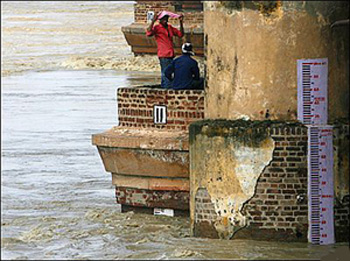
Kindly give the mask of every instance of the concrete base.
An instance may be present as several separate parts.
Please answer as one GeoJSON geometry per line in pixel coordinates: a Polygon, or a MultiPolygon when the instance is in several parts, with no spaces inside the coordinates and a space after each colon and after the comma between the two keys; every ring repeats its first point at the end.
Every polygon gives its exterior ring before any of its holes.
{"type": "MultiPolygon", "coordinates": [[[[153,215],[154,213],[154,208],[143,207],[139,207],[126,205],[121,205],[121,212],[123,213],[133,211],[131,212],[140,213],[149,214],[153,215]]],[[[174,211],[174,215],[175,217],[179,216],[188,217],[189,215],[189,211],[187,210],[179,210],[175,209],[174,211]]]]}
{"type": "Polygon", "coordinates": [[[124,127],[115,127],[103,133],[93,135],[93,144],[97,146],[100,155],[106,170],[112,174],[112,182],[116,187],[116,195],[117,203],[121,204],[125,210],[127,206],[141,208],[150,208],[146,212],[153,212],[153,208],[167,208],[184,211],[189,211],[189,162],[188,139],[188,133],[184,131],[153,130],[149,131],[124,127]]]}

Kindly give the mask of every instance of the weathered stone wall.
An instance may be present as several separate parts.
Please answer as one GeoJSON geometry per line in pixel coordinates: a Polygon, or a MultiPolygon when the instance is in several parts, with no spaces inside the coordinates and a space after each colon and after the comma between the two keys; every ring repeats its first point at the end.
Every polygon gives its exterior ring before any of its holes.
{"type": "Polygon", "coordinates": [[[340,200],[338,199],[340,198],[336,198],[334,211],[335,213],[335,225],[336,227],[335,234],[337,241],[349,241],[349,224],[350,226],[349,217],[350,213],[349,202],[350,196],[348,195],[346,196],[340,200]]]}
{"type": "Polygon", "coordinates": [[[349,241],[349,229],[350,225],[349,216],[350,213],[349,202],[350,197],[349,192],[349,163],[350,147],[349,128],[349,124],[336,123],[334,126],[333,136],[334,156],[334,175],[335,197],[335,213],[336,239],[339,241],[349,241]]]}
{"type": "Polygon", "coordinates": [[[174,129],[187,130],[190,123],[198,120],[204,118],[204,91],[198,90],[169,90],[158,88],[119,88],[117,95],[119,122],[120,126],[143,128],[174,129]],[[153,115],[153,109],[154,105],[163,105],[167,106],[167,124],[154,124],[153,115]]]}
{"type": "MultiPolygon", "coordinates": [[[[230,121],[208,121],[196,122],[190,126],[190,159],[191,227],[193,235],[197,236],[217,238],[244,238],[249,239],[307,241],[308,223],[307,188],[307,128],[300,123],[230,121]]],[[[348,186],[335,181],[335,213],[336,237],[337,241],[348,240],[349,224],[349,217],[348,186]]],[[[334,140],[342,139],[343,144],[349,142],[348,126],[337,125],[334,132],[334,140]]],[[[344,167],[334,165],[335,180],[344,175],[344,167]]],[[[334,153],[334,160],[338,161],[341,156],[345,162],[349,158],[349,154],[342,154],[334,153]]],[[[339,142],[334,142],[334,152],[339,151],[341,146],[339,142]]]]}
{"type": "Polygon", "coordinates": [[[335,123],[333,132],[334,158],[334,177],[335,189],[336,197],[340,200],[338,201],[343,201],[344,197],[349,196],[349,156],[350,152],[349,133],[349,124],[339,123],[335,123]]]}
{"type": "Polygon", "coordinates": [[[205,35],[207,67],[206,76],[206,118],[238,119],[244,117],[253,120],[295,120],[297,112],[297,59],[328,58],[329,64],[329,80],[328,84],[329,92],[329,117],[330,123],[339,118],[349,118],[349,26],[339,27],[331,29],[330,25],[337,20],[349,19],[349,2],[343,1],[215,1],[206,1],[204,5],[204,31],[205,35]]]}
{"type": "MultiPolygon", "coordinates": [[[[136,23],[147,23],[147,12],[152,10],[156,14],[161,11],[165,10],[173,12],[177,12],[184,13],[185,19],[184,21],[186,26],[203,26],[203,5],[198,1],[138,1],[134,6],[134,19],[136,23]],[[189,4],[186,5],[186,2],[194,2],[189,4]]],[[[169,18],[169,23],[177,25],[179,24],[178,19],[169,18]]]]}

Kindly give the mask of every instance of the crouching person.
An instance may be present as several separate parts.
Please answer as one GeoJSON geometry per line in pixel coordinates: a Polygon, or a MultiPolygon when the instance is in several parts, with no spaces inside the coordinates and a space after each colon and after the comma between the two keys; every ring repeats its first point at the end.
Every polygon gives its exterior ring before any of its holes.
{"type": "Polygon", "coordinates": [[[190,56],[194,55],[192,48],[192,43],[184,43],[182,46],[182,55],[179,57],[173,60],[171,64],[165,69],[165,76],[171,81],[172,89],[180,90],[183,89],[204,89],[204,82],[203,78],[200,78],[200,75],[197,61],[190,56]]]}

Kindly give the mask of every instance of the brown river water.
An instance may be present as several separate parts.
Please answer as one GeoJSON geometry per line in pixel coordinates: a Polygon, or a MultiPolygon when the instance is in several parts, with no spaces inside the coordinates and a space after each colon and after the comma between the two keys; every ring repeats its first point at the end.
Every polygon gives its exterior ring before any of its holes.
{"type": "Polygon", "coordinates": [[[271,242],[240,240],[214,240],[189,237],[189,219],[184,217],[167,217],[130,213],[120,213],[120,206],[116,204],[110,174],[105,172],[97,151],[91,144],[91,136],[118,124],[116,112],[116,91],[117,87],[159,83],[159,66],[156,57],[133,57],[120,30],[121,26],[129,24],[133,21],[133,2],[63,2],[10,2],[2,1],[1,6],[1,40],[2,50],[1,112],[1,259],[67,259],[71,260],[94,259],[266,259],[322,259],[348,247],[345,243],[328,246],[314,246],[304,243],[271,242]]]}

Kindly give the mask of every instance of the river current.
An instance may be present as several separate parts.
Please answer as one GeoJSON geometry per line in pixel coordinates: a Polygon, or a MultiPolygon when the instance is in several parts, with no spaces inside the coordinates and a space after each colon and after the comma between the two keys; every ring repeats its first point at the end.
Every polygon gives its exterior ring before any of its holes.
{"type": "Polygon", "coordinates": [[[91,143],[91,134],[102,132],[117,125],[116,91],[118,87],[159,83],[159,66],[156,57],[133,57],[119,27],[133,22],[133,2],[74,1],[12,2],[2,1],[1,6],[2,58],[1,105],[1,259],[216,259],[319,259],[330,255],[345,245],[323,246],[312,246],[306,243],[271,242],[239,240],[232,241],[191,238],[189,232],[189,219],[185,217],[169,217],[120,212],[120,206],[116,204],[110,174],[105,171],[97,150],[91,143]]]}

